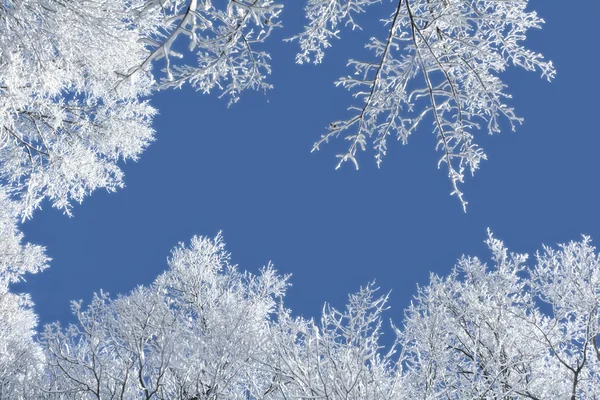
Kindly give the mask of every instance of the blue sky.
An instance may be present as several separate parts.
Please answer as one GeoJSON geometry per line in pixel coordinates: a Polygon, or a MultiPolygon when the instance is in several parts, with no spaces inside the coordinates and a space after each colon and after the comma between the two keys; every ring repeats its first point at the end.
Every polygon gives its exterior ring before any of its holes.
{"type": "Polygon", "coordinates": [[[287,305],[305,316],[318,316],[325,301],[341,307],[349,294],[374,278],[384,291],[392,290],[390,317],[398,324],[417,286],[428,283],[430,271],[446,275],[463,253],[489,258],[483,242],[488,227],[514,251],[533,253],[543,245],[576,240],[586,233],[600,243],[598,171],[597,154],[600,142],[597,120],[599,83],[594,74],[598,63],[596,18],[600,4],[586,1],[585,9],[575,4],[565,11],[564,3],[536,0],[529,3],[547,22],[543,30],[531,32],[529,45],[554,61],[559,74],[551,85],[535,74],[513,69],[503,75],[514,98],[509,102],[526,121],[515,133],[508,131],[489,138],[484,132],[477,138],[489,156],[479,172],[463,186],[469,205],[465,215],[457,199],[449,196],[451,189],[445,170],[438,170],[434,136],[425,124],[405,145],[391,143],[388,156],[378,171],[371,154],[361,154],[359,172],[348,165],[335,172],[335,155],[345,146],[341,140],[311,154],[311,146],[332,120],[343,118],[352,99],[343,89],[334,87],[333,80],[351,72],[345,66],[347,58],[365,54],[362,45],[369,36],[382,32],[377,17],[393,11],[393,3],[386,0],[371,13],[359,17],[365,31],[345,31],[318,67],[293,64],[297,45],[280,42],[301,29],[303,21],[300,1],[287,3],[282,17],[285,27],[274,35],[266,48],[273,56],[272,92],[243,94],[241,101],[230,108],[214,94],[204,96],[187,88],[159,93],[151,100],[161,113],[156,119],[157,140],[137,162],[124,165],[126,188],[116,193],[97,192],[75,208],[72,219],[47,206],[23,226],[27,241],[47,246],[51,268],[15,288],[31,293],[42,323],[71,321],[69,300],[89,301],[93,292],[102,289],[116,295],[152,281],[165,268],[171,247],[196,235],[215,236],[221,229],[234,262],[253,272],[271,260],[280,272],[293,274],[287,305]]]}

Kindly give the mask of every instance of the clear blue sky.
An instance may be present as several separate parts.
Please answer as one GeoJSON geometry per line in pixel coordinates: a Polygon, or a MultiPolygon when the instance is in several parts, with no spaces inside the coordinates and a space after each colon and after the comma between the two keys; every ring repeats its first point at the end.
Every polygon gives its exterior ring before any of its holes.
{"type": "Polygon", "coordinates": [[[234,262],[253,272],[271,259],[280,272],[293,274],[287,305],[306,316],[318,316],[325,301],[342,307],[348,294],[375,278],[383,290],[392,290],[390,317],[398,324],[418,284],[427,284],[430,271],[446,275],[462,253],[489,257],[483,243],[487,226],[514,251],[533,253],[543,245],[574,240],[587,233],[600,244],[598,165],[600,138],[597,122],[599,82],[595,74],[599,63],[597,29],[598,2],[571,3],[531,0],[530,5],[546,19],[544,30],[531,32],[529,45],[554,61],[559,74],[551,85],[535,74],[512,69],[504,77],[514,98],[511,103],[526,121],[515,134],[509,131],[491,138],[482,133],[478,139],[489,155],[478,173],[463,186],[470,207],[465,215],[457,199],[449,196],[451,188],[445,171],[436,168],[435,138],[424,124],[405,146],[394,142],[381,169],[377,171],[371,154],[362,154],[360,172],[348,165],[336,172],[334,155],[345,145],[340,141],[311,154],[311,146],[332,120],[342,118],[351,99],[343,89],[333,87],[333,80],[351,71],[345,67],[346,59],[363,53],[362,44],[368,36],[382,31],[376,18],[393,10],[392,2],[384,0],[383,5],[358,19],[366,25],[363,32],[344,31],[342,40],[336,42],[320,67],[294,65],[295,45],[279,41],[299,31],[303,23],[300,1],[287,2],[282,18],[286,27],[275,34],[267,48],[273,56],[273,90],[268,93],[245,93],[239,103],[230,108],[214,95],[202,95],[187,89],[160,93],[151,100],[160,111],[155,124],[157,139],[138,162],[125,165],[127,187],[116,193],[97,192],[76,208],[72,219],[47,206],[23,227],[28,241],[47,246],[52,261],[51,268],[16,288],[31,293],[42,322],[70,321],[69,300],[89,301],[93,292],[102,289],[115,295],[152,281],[165,268],[171,247],[196,235],[214,236],[221,229],[234,262]]]}

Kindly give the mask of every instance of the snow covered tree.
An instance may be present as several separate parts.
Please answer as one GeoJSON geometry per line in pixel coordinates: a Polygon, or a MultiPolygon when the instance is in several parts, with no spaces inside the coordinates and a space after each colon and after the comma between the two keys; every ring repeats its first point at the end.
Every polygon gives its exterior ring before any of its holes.
{"type": "Polygon", "coordinates": [[[4,29],[0,41],[0,183],[8,187],[11,195],[24,203],[23,215],[28,218],[43,199],[48,198],[55,206],[69,213],[70,201],[80,201],[94,189],[103,188],[112,191],[123,186],[122,173],[118,165],[119,160],[136,160],[153,139],[152,119],[156,111],[143,99],[154,90],[190,82],[201,91],[220,90],[234,101],[245,88],[266,89],[270,87],[264,80],[270,71],[268,54],[252,47],[267,38],[273,28],[279,26],[277,19],[281,7],[270,0],[254,1],[230,1],[225,7],[212,5],[210,1],[125,0],[109,1],[87,0],[76,3],[51,0],[9,1],[0,5],[0,21],[4,29]],[[180,56],[176,39],[181,36],[188,36],[190,49],[196,49],[198,66],[178,65],[172,59],[180,56]],[[151,63],[161,58],[166,60],[165,77],[155,79],[151,63]]]}
{"type": "Polygon", "coordinates": [[[532,292],[539,301],[542,308],[552,312],[545,313],[543,318],[537,318],[532,322],[537,341],[548,347],[543,361],[545,381],[539,389],[545,398],[587,398],[591,399],[600,397],[600,345],[598,341],[600,333],[600,258],[590,243],[590,237],[583,236],[582,241],[565,244],[556,249],[545,247],[543,252],[537,254],[537,263],[531,272],[529,283],[532,292]]]}
{"type": "Polygon", "coordinates": [[[450,277],[443,279],[433,275],[430,286],[421,289],[406,314],[405,326],[399,334],[402,349],[403,385],[409,398],[433,399],[442,397],[452,399],[476,398],[489,399],[508,398],[531,399],[593,399],[600,395],[600,353],[597,340],[600,332],[600,322],[597,311],[600,306],[600,260],[588,238],[560,246],[559,251],[548,248],[538,255],[536,265],[530,269],[523,266],[527,256],[508,253],[502,242],[490,236],[487,242],[493,253],[494,267],[489,268],[476,258],[463,257],[450,277]]]}
{"type": "Polygon", "coordinates": [[[8,199],[8,195],[0,188],[0,346],[0,399],[10,399],[27,398],[30,389],[29,384],[36,381],[37,375],[43,368],[43,353],[40,345],[34,341],[35,329],[37,325],[37,318],[32,308],[32,304],[29,296],[16,294],[9,291],[9,284],[22,280],[25,273],[35,273],[45,268],[48,260],[42,247],[22,243],[23,235],[17,230],[17,225],[19,213],[17,205],[8,199]]]}
{"type": "Polygon", "coordinates": [[[275,350],[275,356],[271,368],[276,371],[279,384],[279,399],[301,398],[369,400],[384,399],[398,399],[402,389],[397,378],[395,345],[383,354],[381,341],[382,315],[387,308],[388,296],[376,297],[376,290],[373,285],[369,285],[350,297],[345,311],[340,311],[326,305],[323,310],[320,324],[301,318],[292,318],[290,310],[280,310],[277,322],[273,324],[271,340],[271,345],[275,350]]]}
{"type": "Polygon", "coordinates": [[[112,300],[105,294],[96,295],[88,308],[83,310],[80,303],[72,304],[78,323],[63,330],[56,324],[47,327],[43,336],[48,355],[49,369],[44,391],[55,394],[57,398],[114,398],[207,399],[228,398],[235,399],[262,398],[270,389],[274,378],[262,359],[269,350],[267,343],[270,319],[276,309],[276,300],[282,296],[287,285],[285,278],[277,275],[269,265],[258,275],[239,272],[236,267],[229,264],[229,256],[219,235],[216,239],[194,238],[188,249],[182,246],[175,249],[167,271],[148,288],[140,287],[128,295],[112,300]]]}
{"type": "Polygon", "coordinates": [[[32,308],[32,303],[29,296],[16,294],[9,291],[6,282],[0,282],[0,314],[2,323],[0,325],[0,399],[11,399],[32,398],[34,387],[44,370],[44,359],[42,347],[34,340],[37,324],[37,317],[32,308]]]}
{"type": "Polygon", "coordinates": [[[232,1],[225,7],[216,8],[208,1],[162,1],[134,0],[62,2],[55,0],[7,1],[0,4],[0,145],[0,318],[4,321],[0,349],[0,397],[13,398],[12,376],[5,375],[7,367],[19,359],[25,361],[22,351],[31,339],[36,322],[28,296],[9,293],[8,285],[21,279],[24,272],[37,272],[45,267],[47,260],[41,247],[21,244],[22,235],[17,228],[17,220],[30,217],[45,198],[69,214],[72,201],[81,202],[86,195],[99,188],[111,191],[123,186],[123,174],[118,164],[122,160],[136,160],[153,139],[152,119],[157,111],[144,100],[153,90],[188,82],[205,92],[219,88],[234,101],[245,88],[266,89],[270,86],[264,80],[269,71],[268,54],[254,49],[254,45],[263,41],[278,24],[277,19],[281,6],[269,1],[232,1]],[[182,33],[190,38],[189,47],[197,49],[198,67],[176,66],[171,60],[178,55],[175,41],[182,33]],[[156,78],[152,72],[152,63],[163,56],[166,61],[166,79],[156,78]]]}
{"type": "Polygon", "coordinates": [[[190,246],[175,248],[168,270],[147,287],[139,287],[127,295],[112,299],[105,293],[97,294],[85,310],[78,302],[72,305],[78,322],[63,330],[57,323],[47,326],[42,340],[47,360],[43,372],[32,377],[28,386],[36,389],[38,398],[77,399],[85,398],[166,399],[284,399],[298,398],[367,400],[372,399],[408,400],[413,399],[592,399],[600,396],[600,317],[600,260],[588,238],[539,253],[534,267],[526,267],[527,255],[509,254],[503,243],[490,235],[487,243],[493,255],[491,268],[475,257],[462,257],[454,270],[446,279],[433,275],[429,285],[419,290],[392,342],[382,343],[382,316],[387,308],[388,295],[378,297],[372,284],[351,295],[344,312],[325,305],[320,322],[293,316],[283,303],[288,277],[280,277],[270,265],[256,275],[241,272],[230,263],[220,236],[214,239],[194,238],[190,246]]]}
{"type": "Polygon", "coordinates": [[[81,201],[85,195],[98,188],[113,190],[122,186],[122,173],[116,163],[121,159],[136,159],[152,139],[151,119],[156,111],[138,97],[149,93],[151,80],[144,77],[115,89],[120,79],[118,72],[127,70],[143,60],[148,52],[140,41],[144,33],[141,29],[132,29],[131,15],[144,1],[116,1],[106,2],[91,0],[74,3],[49,0],[8,1],[0,5],[0,20],[4,31],[0,38],[0,182],[8,187],[11,195],[23,203],[23,214],[27,218],[45,197],[55,206],[68,212],[70,200],[81,201]]]}
{"type": "Polygon", "coordinates": [[[430,286],[421,289],[408,310],[404,329],[401,334],[404,353],[404,370],[403,383],[411,394],[419,393],[421,398],[432,399],[442,395],[452,398],[511,398],[530,395],[533,386],[540,383],[539,369],[542,365],[536,364],[548,348],[536,340],[530,322],[533,314],[539,314],[526,288],[526,282],[520,278],[527,256],[515,254],[508,255],[501,242],[490,237],[487,242],[494,255],[495,266],[491,270],[477,258],[463,257],[449,277],[443,278],[432,276],[430,286]]]}
{"type": "Polygon", "coordinates": [[[256,48],[269,37],[273,29],[281,26],[278,18],[283,6],[272,0],[231,0],[224,2],[213,2],[209,0],[148,0],[140,15],[158,10],[161,16],[161,24],[158,30],[144,40],[151,52],[141,64],[129,71],[127,77],[148,71],[153,61],[164,58],[164,76],[158,86],[159,88],[180,87],[185,83],[189,83],[199,91],[206,93],[216,90],[221,92],[221,97],[226,96],[230,97],[230,104],[237,101],[241,92],[247,89],[266,90],[272,87],[265,79],[271,71],[269,54],[256,48]],[[188,40],[188,51],[195,52],[196,66],[189,65],[184,54],[185,50],[176,40],[181,37],[188,40]],[[184,58],[183,62],[176,61],[184,58]]]}
{"type": "MultiPolygon", "coordinates": [[[[7,1],[0,6],[3,34],[0,38],[0,181],[9,187],[12,196],[23,201],[25,218],[47,197],[55,206],[69,212],[69,203],[81,200],[96,188],[115,190],[123,185],[119,160],[136,159],[154,138],[150,122],[156,112],[144,99],[153,90],[189,84],[201,92],[217,91],[234,103],[245,89],[266,90],[272,86],[265,80],[271,71],[269,54],[260,48],[279,23],[282,5],[272,0],[232,0],[217,4],[207,0],[120,0],[108,2],[89,0],[76,3],[47,0],[7,1]],[[153,65],[163,72],[153,74],[153,65]]],[[[372,140],[380,164],[391,134],[403,142],[424,121],[431,120],[442,155],[439,163],[447,166],[455,194],[466,204],[458,187],[467,169],[474,172],[485,155],[474,141],[474,133],[484,125],[489,133],[499,132],[502,116],[513,126],[521,121],[505,102],[508,95],[499,76],[511,63],[529,70],[538,70],[550,80],[554,75],[553,65],[521,44],[530,28],[539,28],[544,21],[527,9],[527,0],[496,1],[484,0],[398,0],[395,11],[387,22],[390,32],[386,40],[374,39],[366,46],[375,52],[376,62],[351,61],[356,73],[337,82],[351,90],[362,103],[351,108],[353,116],[333,123],[314,148],[345,131],[350,144],[348,151],[340,155],[340,163],[356,160],[357,153],[372,140]]],[[[332,38],[338,37],[338,24],[357,25],[354,17],[376,1],[370,0],[309,0],[306,9],[309,23],[305,31],[295,36],[302,48],[297,62],[320,62],[332,38]]]]}
{"type": "Polygon", "coordinates": [[[139,287],[129,294],[113,300],[103,293],[96,295],[85,311],[79,302],[72,305],[78,322],[63,330],[58,324],[47,326],[43,336],[48,362],[46,372],[39,384],[40,392],[50,398],[203,399],[278,399],[311,397],[337,399],[388,399],[394,392],[392,353],[380,358],[378,338],[387,297],[375,298],[371,285],[351,296],[346,313],[326,307],[320,326],[302,318],[293,318],[282,303],[288,278],[279,276],[271,266],[264,267],[258,275],[240,272],[229,263],[229,254],[225,252],[221,237],[213,239],[193,238],[190,247],[180,246],[175,249],[167,271],[148,287],[139,287]]]}
{"type": "MultiPolygon", "coordinates": [[[[338,169],[345,161],[351,161],[358,169],[357,152],[364,151],[370,142],[374,147],[376,162],[380,165],[387,151],[389,138],[393,137],[405,144],[411,134],[423,123],[431,122],[436,139],[436,148],[443,153],[437,166],[445,165],[453,187],[452,194],[459,198],[463,207],[467,204],[459,187],[468,169],[473,175],[486,155],[474,140],[474,134],[481,129],[491,134],[499,132],[503,119],[513,128],[522,121],[505,102],[510,97],[499,75],[511,64],[532,71],[536,70],[549,80],[556,75],[552,63],[522,45],[528,30],[541,27],[544,21],[534,12],[527,10],[528,0],[394,0],[395,9],[390,17],[383,22],[389,29],[386,39],[372,38],[365,48],[374,51],[375,60],[361,61],[352,59],[348,62],[355,70],[353,75],[341,78],[336,84],[348,88],[359,103],[349,108],[351,117],[331,123],[328,131],[315,144],[313,150],[318,150],[322,144],[343,134],[349,145],[348,150],[339,155],[338,169]]],[[[324,51],[339,34],[338,26],[343,24],[358,27],[355,17],[378,0],[309,0],[306,11],[309,22],[304,32],[292,38],[300,43],[301,51],[296,58],[298,63],[313,62],[318,65],[323,59],[324,51]]]]}
{"type": "Polygon", "coordinates": [[[20,211],[20,205],[10,199],[5,190],[0,185],[0,284],[6,285],[20,281],[25,273],[36,273],[46,268],[49,260],[45,254],[45,248],[29,244],[23,244],[23,234],[19,231],[18,226],[20,211]]]}

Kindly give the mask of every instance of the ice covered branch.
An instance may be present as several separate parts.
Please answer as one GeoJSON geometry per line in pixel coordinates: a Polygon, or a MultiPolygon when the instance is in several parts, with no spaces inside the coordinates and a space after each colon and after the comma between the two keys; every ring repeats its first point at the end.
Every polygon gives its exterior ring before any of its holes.
{"type": "MultiPolygon", "coordinates": [[[[510,97],[500,75],[511,65],[538,72],[549,80],[556,75],[552,63],[523,45],[528,30],[541,27],[543,20],[534,12],[527,10],[528,2],[524,0],[495,1],[483,0],[397,0],[392,16],[384,21],[390,32],[385,40],[374,38],[365,46],[377,56],[374,61],[349,60],[355,74],[337,80],[337,85],[347,88],[360,103],[350,108],[351,117],[330,123],[329,130],[315,144],[313,150],[318,150],[323,143],[343,135],[349,143],[348,150],[339,155],[338,169],[345,161],[351,161],[358,169],[357,152],[365,150],[370,143],[374,148],[376,161],[379,166],[387,152],[390,136],[406,144],[410,135],[425,123],[430,122],[436,138],[436,148],[443,153],[438,164],[447,168],[452,187],[452,194],[458,196],[464,209],[467,204],[459,187],[468,171],[473,174],[487,155],[475,142],[475,134],[482,130],[491,134],[500,132],[502,118],[513,128],[522,121],[505,101],[510,97]]],[[[348,16],[363,11],[370,1],[332,1],[311,1],[307,9],[310,22],[305,31],[296,37],[300,43],[299,62],[307,61],[310,54],[317,63],[322,59],[324,48],[329,46],[328,37],[337,36],[337,32],[326,27],[335,27],[341,21],[355,21],[348,16]]]]}

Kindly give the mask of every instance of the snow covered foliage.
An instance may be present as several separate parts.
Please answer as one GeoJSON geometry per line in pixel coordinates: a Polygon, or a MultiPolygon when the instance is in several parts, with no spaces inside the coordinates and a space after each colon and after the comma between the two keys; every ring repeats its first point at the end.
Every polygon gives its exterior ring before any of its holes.
{"type": "Polygon", "coordinates": [[[351,296],[344,311],[325,305],[320,322],[295,316],[283,305],[287,281],[269,265],[257,275],[242,272],[230,264],[221,239],[194,238],[188,247],[181,245],[175,249],[167,271],[148,287],[139,287],[129,294],[113,299],[101,292],[86,309],[76,302],[72,306],[78,322],[64,329],[57,324],[47,326],[43,339],[48,364],[36,384],[48,398],[67,399],[97,398],[154,399],[289,399],[296,398],[372,400],[449,399],[591,399],[600,396],[600,348],[597,341],[600,331],[600,260],[588,238],[539,253],[534,267],[526,267],[527,256],[508,253],[502,242],[489,235],[487,242],[493,256],[490,268],[477,258],[463,257],[448,278],[432,276],[430,285],[419,289],[401,328],[394,328],[397,339],[382,343],[382,316],[387,308],[388,296],[379,297],[371,284],[351,296]]]}
{"type": "MultiPolygon", "coordinates": [[[[272,0],[230,0],[222,3],[208,0],[132,0],[64,2],[53,0],[6,1],[0,7],[0,22],[4,30],[0,40],[0,182],[10,188],[10,195],[24,202],[24,217],[29,217],[45,198],[69,214],[70,202],[79,201],[95,189],[115,190],[123,185],[119,160],[136,160],[153,139],[152,119],[156,112],[143,98],[158,88],[180,87],[187,82],[203,93],[215,91],[235,102],[245,89],[266,90],[272,86],[265,80],[271,71],[269,54],[260,48],[279,23],[282,5],[272,0]]],[[[352,117],[331,123],[328,131],[315,145],[314,149],[343,133],[349,141],[348,151],[339,155],[340,163],[351,161],[358,167],[357,152],[372,142],[379,165],[386,153],[390,135],[405,143],[412,132],[425,121],[432,122],[439,149],[456,194],[466,207],[459,185],[468,169],[473,173],[486,154],[474,141],[474,133],[482,128],[491,133],[498,132],[502,116],[512,127],[522,121],[504,101],[509,96],[498,75],[511,64],[539,72],[550,80],[555,75],[552,64],[522,45],[528,29],[541,27],[543,20],[527,9],[528,0],[398,0],[394,13],[385,22],[390,31],[386,40],[372,39],[366,46],[375,53],[375,61],[350,61],[356,73],[336,82],[352,91],[360,103],[350,108],[352,117]]],[[[302,47],[296,61],[320,63],[332,38],[338,37],[340,25],[358,26],[355,18],[376,0],[309,0],[305,10],[310,24],[294,38],[302,47]]]]}
{"type": "Polygon", "coordinates": [[[508,255],[500,242],[490,237],[488,243],[494,255],[495,266],[490,268],[476,258],[464,257],[449,277],[443,278],[432,276],[430,286],[419,290],[414,302],[408,310],[404,330],[401,334],[405,357],[405,385],[411,393],[423,392],[423,398],[436,398],[444,393],[451,393],[450,398],[510,398],[529,393],[539,377],[540,359],[548,349],[543,343],[533,340],[530,319],[537,312],[532,298],[525,288],[525,281],[519,277],[527,257],[522,255],[508,255]]]}
{"type": "Polygon", "coordinates": [[[529,283],[533,293],[545,309],[553,310],[542,318],[537,318],[531,323],[535,327],[536,339],[547,347],[543,362],[546,381],[539,385],[540,397],[553,398],[566,397],[567,392],[576,398],[598,398],[600,394],[600,313],[600,258],[596,253],[596,249],[590,245],[590,238],[584,236],[581,242],[572,242],[562,245],[557,249],[546,247],[542,253],[537,254],[537,263],[531,274],[529,283]],[[552,385],[547,383],[553,380],[552,385]]]}
{"type": "Polygon", "coordinates": [[[6,282],[0,282],[0,314],[1,318],[0,329],[0,398],[7,399],[33,398],[34,387],[44,369],[44,360],[42,347],[34,340],[37,324],[37,318],[32,308],[32,303],[29,296],[16,294],[9,291],[6,282]]]}
{"type": "Polygon", "coordinates": [[[159,30],[144,41],[152,51],[142,64],[128,72],[130,76],[140,71],[147,71],[153,61],[163,58],[165,63],[164,71],[166,76],[161,81],[159,88],[180,87],[187,82],[200,91],[207,93],[213,90],[220,91],[222,96],[228,96],[231,102],[237,101],[241,92],[247,89],[266,90],[273,87],[264,80],[271,71],[269,54],[255,48],[267,39],[274,28],[281,26],[278,17],[283,6],[272,0],[231,0],[224,2],[213,2],[209,0],[150,0],[140,14],[157,10],[162,14],[162,23],[159,30]],[[177,63],[177,59],[186,59],[183,46],[176,43],[179,36],[187,40],[188,51],[195,52],[196,65],[189,65],[186,60],[177,63]]]}
{"type": "Polygon", "coordinates": [[[69,213],[69,202],[78,201],[95,189],[104,188],[111,191],[123,185],[122,173],[117,164],[120,159],[136,159],[152,139],[151,119],[156,111],[138,97],[149,92],[151,81],[147,78],[122,86],[116,91],[120,71],[125,71],[143,60],[147,52],[140,40],[142,32],[131,28],[131,14],[143,1],[103,1],[62,2],[51,0],[9,1],[0,4],[0,20],[3,30],[0,40],[0,179],[24,204],[24,214],[27,218],[45,197],[55,206],[69,213]]]}
{"type": "Polygon", "coordinates": [[[493,253],[494,266],[489,268],[476,258],[464,257],[449,278],[432,277],[430,286],[421,289],[407,312],[404,330],[399,333],[403,356],[403,384],[410,398],[446,398],[453,399],[476,398],[490,399],[505,398],[536,399],[592,399],[600,396],[600,348],[597,341],[600,330],[598,311],[600,304],[600,259],[588,239],[559,246],[559,250],[547,248],[537,256],[537,264],[532,268],[525,268],[526,255],[508,254],[502,242],[490,236],[487,242],[493,253]]]}
{"type": "Polygon", "coordinates": [[[16,294],[9,291],[9,284],[22,280],[25,273],[35,273],[45,268],[48,260],[42,247],[22,243],[23,235],[18,231],[17,226],[19,211],[17,204],[9,200],[7,195],[0,187],[0,399],[17,399],[22,397],[26,398],[29,390],[28,384],[35,382],[37,371],[43,367],[42,351],[40,345],[34,341],[34,337],[37,320],[29,296],[16,294]]]}
{"type": "Polygon", "coordinates": [[[269,265],[257,275],[239,272],[236,267],[229,264],[229,258],[219,235],[216,239],[194,238],[189,247],[180,246],[175,249],[167,271],[148,287],[139,287],[128,295],[112,300],[105,294],[96,295],[85,311],[79,302],[72,304],[78,323],[63,330],[56,324],[47,327],[43,336],[49,359],[49,390],[58,394],[56,398],[197,399],[236,399],[259,398],[275,383],[266,357],[269,353],[269,323],[276,309],[277,301],[284,293],[287,283],[269,265]]]}
{"type": "Polygon", "coordinates": [[[280,310],[277,323],[273,324],[273,332],[270,344],[275,351],[274,369],[278,374],[279,388],[272,398],[279,399],[306,398],[359,400],[400,399],[401,389],[397,368],[397,356],[394,346],[382,354],[381,334],[383,313],[387,308],[388,296],[376,297],[376,288],[369,284],[354,295],[350,295],[346,310],[341,311],[326,305],[323,310],[320,323],[302,318],[292,318],[290,310],[280,310]]]}
{"type": "MultiPolygon", "coordinates": [[[[549,80],[556,75],[552,63],[523,45],[528,30],[541,27],[544,21],[534,12],[527,10],[528,0],[395,0],[395,11],[383,22],[389,29],[386,39],[372,38],[366,46],[376,57],[370,61],[349,60],[355,74],[339,79],[336,84],[348,88],[359,103],[349,108],[351,117],[331,123],[328,131],[315,144],[313,150],[318,150],[322,144],[341,135],[349,142],[348,151],[339,155],[338,169],[345,161],[351,161],[358,169],[357,152],[365,150],[369,143],[374,147],[376,162],[380,165],[387,150],[390,136],[405,144],[410,136],[421,124],[431,122],[436,139],[436,147],[442,154],[438,166],[445,165],[453,187],[452,194],[459,198],[463,207],[467,204],[459,187],[468,169],[473,175],[486,155],[474,140],[474,134],[482,129],[492,134],[500,131],[502,118],[513,128],[522,121],[505,102],[510,97],[499,75],[511,65],[538,72],[549,80]]],[[[296,58],[299,63],[309,62],[320,63],[331,39],[338,37],[340,23],[358,27],[354,17],[376,1],[370,0],[309,0],[306,10],[309,21],[304,32],[293,38],[300,42],[301,51],[296,58]]]]}
{"type": "Polygon", "coordinates": [[[288,398],[373,399],[391,398],[394,388],[389,375],[395,373],[389,357],[380,357],[378,340],[386,298],[374,298],[374,288],[369,286],[350,298],[347,310],[341,313],[327,306],[320,324],[300,318],[291,318],[291,311],[284,308],[283,299],[287,285],[287,277],[279,276],[271,266],[264,267],[258,275],[243,273],[229,263],[229,254],[225,252],[221,237],[215,239],[193,238],[189,247],[180,246],[175,249],[167,271],[148,287],[139,287],[128,295],[112,299],[103,293],[96,295],[86,310],[78,302],[72,305],[78,322],[62,330],[58,324],[47,326],[43,336],[48,362],[44,380],[40,387],[53,398],[200,399],[283,399],[288,398]]]}
{"type": "Polygon", "coordinates": [[[123,186],[123,174],[118,164],[120,160],[136,160],[153,139],[152,119],[156,112],[143,98],[158,88],[177,86],[189,82],[204,93],[216,89],[236,100],[244,89],[266,89],[270,87],[264,80],[270,71],[269,55],[252,47],[265,40],[273,28],[279,26],[277,19],[281,7],[270,0],[248,2],[239,0],[213,6],[210,1],[117,0],[109,1],[87,0],[75,3],[52,0],[8,1],[0,4],[0,22],[4,30],[0,38],[0,183],[8,187],[11,195],[23,202],[25,218],[46,198],[56,207],[69,213],[71,201],[79,202],[94,189],[102,188],[112,191],[123,186]],[[172,60],[178,56],[176,39],[181,36],[188,37],[190,49],[196,50],[197,66],[179,65],[172,60]],[[155,78],[151,70],[153,62],[161,58],[166,60],[165,79],[155,78]]]}
{"type": "Polygon", "coordinates": [[[46,268],[49,260],[45,255],[45,251],[44,247],[28,244],[23,244],[23,235],[18,228],[19,217],[21,212],[19,204],[11,200],[5,190],[0,185],[0,285],[6,285],[20,281],[25,273],[36,273],[46,268]]]}

